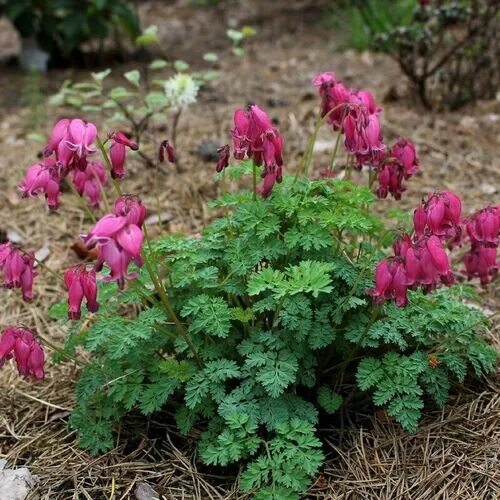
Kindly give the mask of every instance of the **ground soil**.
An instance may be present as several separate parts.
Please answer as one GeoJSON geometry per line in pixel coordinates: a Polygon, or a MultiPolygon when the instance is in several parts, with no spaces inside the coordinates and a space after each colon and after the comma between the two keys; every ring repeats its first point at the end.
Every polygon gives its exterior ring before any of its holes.
{"type": "MultiPolygon", "coordinates": [[[[384,55],[333,50],[339,45],[339,36],[327,23],[324,6],[299,1],[235,3],[225,8],[195,8],[185,2],[140,2],[144,25],[158,24],[161,43],[154,51],[170,60],[184,59],[195,69],[206,68],[201,55],[209,51],[218,52],[220,78],[203,89],[198,103],[182,116],[177,147],[182,159],[182,173],[171,169],[159,179],[161,206],[172,215],[168,230],[197,231],[213,216],[207,206],[218,190],[213,181],[214,164],[200,159],[195,150],[200,141],[210,139],[222,144],[227,142],[233,108],[255,101],[267,110],[286,138],[286,168],[292,171],[304,148],[317,115],[318,101],[310,82],[317,72],[332,70],[351,87],[371,89],[383,107],[384,134],[389,143],[398,135],[410,136],[419,150],[422,172],[412,180],[400,205],[388,200],[381,202],[381,211],[397,206],[410,209],[426,194],[435,189],[448,189],[461,194],[467,212],[497,200],[500,187],[500,102],[483,101],[454,112],[427,112],[407,90],[407,83],[395,63],[384,55]],[[254,26],[259,34],[248,42],[244,58],[233,55],[224,30],[246,24],[254,26]]],[[[154,422],[157,436],[145,436],[133,451],[118,439],[116,450],[94,459],[78,448],[76,436],[67,429],[67,417],[74,403],[71,387],[78,374],[78,365],[49,365],[46,383],[36,385],[18,379],[9,365],[0,371],[0,458],[6,457],[10,466],[27,465],[41,480],[35,494],[47,499],[92,498],[132,498],[138,484],[148,482],[167,498],[236,498],[233,475],[223,478],[220,470],[197,470],[193,443],[180,442],[170,421],[154,422]]],[[[418,434],[409,436],[382,415],[372,417],[364,428],[324,429],[329,461],[310,493],[310,498],[413,498],[498,498],[500,492],[499,454],[500,450],[500,378],[492,377],[468,387],[441,412],[429,412],[418,434]]],[[[12,65],[0,66],[0,231],[16,237],[26,250],[48,248],[47,265],[59,270],[79,261],[70,246],[90,224],[71,194],[65,194],[61,210],[48,214],[41,200],[20,200],[16,188],[27,167],[36,160],[41,146],[27,138],[34,114],[22,99],[27,77],[12,65]]],[[[35,287],[36,301],[26,306],[14,292],[3,291],[0,306],[0,326],[23,323],[35,327],[43,338],[58,346],[64,342],[64,330],[47,319],[46,310],[63,295],[59,281],[43,272],[35,287]]],[[[147,205],[156,205],[155,193],[158,178],[137,159],[130,161],[126,191],[140,193],[147,205]]],[[[42,78],[45,93],[54,93],[66,78],[86,80],[88,69],[54,69],[42,78]]],[[[327,128],[321,132],[314,160],[316,174],[326,163],[335,139],[327,128]]],[[[494,284],[486,291],[479,288],[487,312],[497,310],[499,286],[494,284]]],[[[47,120],[39,127],[45,134],[64,110],[42,109],[47,120]]],[[[17,41],[4,31],[2,48],[15,54],[17,41]]],[[[142,61],[113,66],[116,73],[124,72],[142,61]]],[[[500,346],[500,332],[493,328],[491,342],[500,346]]]]}

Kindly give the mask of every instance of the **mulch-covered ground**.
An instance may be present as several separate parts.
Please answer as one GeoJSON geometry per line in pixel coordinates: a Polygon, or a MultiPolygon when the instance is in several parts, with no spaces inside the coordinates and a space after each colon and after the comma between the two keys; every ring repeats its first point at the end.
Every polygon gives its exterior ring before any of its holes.
{"type": "MultiPolygon", "coordinates": [[[[461,194],[467,212],[499,199],[500,183],[500,102],[480,102],[453,113],[425,111],[406,91],[406,83],[397,66],[385,56],[333,51],[338,36],[325,24],[323,11],[304,7],[298,2],[258,2],[218,10],[193,8],[185,3],[166,7],[160,2],[143,2],[141,10],[145,25],[158,24],[165,58],[187,60],[195,70],[203,67],[202,53],[218,51],[220,78],[203,89],[198,103],[181,117],[178,145],[184,171],[161,174],[159,195],[162,208],[171,214],[170,230],[197,231],[212,215],[206,204],[218,192],[213,180],[214,164],[202,161],[194,152],[200,141],[211,139],[221,144],[227,142],[233,109],[253,100],[269,112],[287,139],[286,160],[289,170],[303,150],[317,115],[318,101],[310,82],[315,73],[332,70],[350,86],[371,89],[384,108],[384,133],[389,142],[398,135],[408,136],[417,144],[423,172],[411,181],[400,207],[411,209],[428,191],[445,188],[461,194]],[[259,34],[249,42],[243,59],[232,55],[225,34],[226,27],[252,24],[259,34]]],[[[79,371],[77,364],[49,365],[46,382],[34,385],[18,378],[9,364],[0,371],[0,458],[6,458],[9,466],[27,465],[41,480],[33,495],[46,499],[133,499],[137,486],[147,482],[167,499],[238,498],[234,481],[238,471],[207,470],[197,464],[194,443],[180,440],[168,414],[148,423],[152,431],[131,445],[123,428],[115,450],[101,457],[91,457],[79,448],[76,436],[67,428],[67,418],[74,403],[72,388],[79,371]]],[[[410,436],[382,415],[365,418],[363,427],[346,425],[341,429],[329,428],[322,430],[328,462],[310,493],[310,498],[429,499],[491,499],[500,497],[500,376],[463,386],[442,412],[428,412],[418,433],[410,436]]],[[[19,200],[16,186],[28,166],[36,160],[40,147],[25,137],[30,131],[30,110],[21,100],[26,78],[18,69],[0,66],[0,231],[16,237],[26,250],[49,249],[45,264],[59,270],[78,261],[71,247],[77,236],[91,225],[70,193],[63,197],[63,207],[56,213],[47,213],[42,200],[19,200]]],[[[35,287],[36,300],[26,306],[15,292],[1,291],[0,326],[23,323],[36,328],[41,337],[58,346],[64,343],[64,330],[46,318],[48,307],[64,295],[57,280],[43,272],[35,287]]],[[[126,191],[141,193],[146,204],[156,207],[157,176],[135,159],[130,162],[126,191]]],[[[86,79],[87,70],[53,70],[42,80],[47,93],[54,93],[65,78],[86,79]]],[[[335,139],[327,128],[321,132],[314,158],[316,171],[326,164],[335,139]]],[[[481,292],[487,312],[498,309],[499,282],[481,292]]],[[[64,110],[45,109],[45,134],[64,110]]],[[[491,342],[500,347],[499,325],[491,331],[491,342]]],[[[389,200],[380,203],[384,210],[397,205],[389,200]]],[[[122,65],[125,71],[141,62],[122,65]]]]}

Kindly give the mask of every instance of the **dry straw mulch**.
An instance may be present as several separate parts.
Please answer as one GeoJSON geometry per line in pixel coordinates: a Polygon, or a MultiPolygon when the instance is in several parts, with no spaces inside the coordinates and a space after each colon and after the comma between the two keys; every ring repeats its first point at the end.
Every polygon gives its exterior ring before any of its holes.
{"type": "MultiPolygon", "coordinates": [[[[135,425],[132,420],[125,423],[115,449],[100,457],[91,457],[79,448],[76,435],[68,429],[66,421],[72,406],[72,380],[75,370],[67,365],[56,368],[53,380],[45,386],[32,387],[27,384],[14,384],[14,374],[9,388],[1,393],[1,456],[6,456],[8,464],[25,465],[41,480],[30,498],[57,500],[83,498],[95,500],[135,498],[134,493],[139,484],[149,483],[163,499],[228,499],[246,498],[236,492],[235,475],[223,475],[223,470],[198,470],[194,442],[180,440],[168,415],[159,416],[149,422],[150,437],[142,436],[131,452],[127,452],[126,425],[135,425]]],[[[480,383],[483,389],[479,394],[470,390],[447,405],[441,414],[428,414],[417,434],[408,434],[381,415],[374,416],[363,428],[323,429],[322,433],[328,458],[321,474],[308,494],[308,498],[355,499],[492,499],[500,497],[500,379],[480,383]]]]}

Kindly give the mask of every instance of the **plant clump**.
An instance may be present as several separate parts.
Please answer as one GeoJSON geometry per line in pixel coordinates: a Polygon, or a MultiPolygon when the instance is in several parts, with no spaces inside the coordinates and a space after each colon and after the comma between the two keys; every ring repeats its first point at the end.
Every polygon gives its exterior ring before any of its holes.
{"type": "MultiPolygon", "coordinates": [[[[63,181],[73,182],[93,224],[81,238],[86,248],[98,252],[93,270],[82,264],[67,269],[64,278],[68,300],[51,308],[52,318],[69,322],[67,344],[58,357],[74,358],[81,347],[92,354],[76,386],[77,405],[69,424],[80,433],[82,446],[97,454],[113,447],[116,426],[131,413],[173,415],[180,434],[199,436],[198,457],[208,466],[242,465],[238,487],[260,499],[298,498],[319,471],[325,457],[318,434],[320,420],[335,419],[338,411],[355,411],[356,405],[380,407],[407,431],[416,431],[425,404],[444,406],[453,383],[462,383],[470,372],[479,377],[494,370],[497,354],[482,337],[489,323],[481,311],[462,300],[474,294],[459,282],[462,277],[479,278],[484,285],[498,274],[500,207],[493,204],[466,218],[458,195],[445,190],[430,193],[400,227],[394,228],[375,213],[373,205],[390,194],[399,200],[420,166],[416,148],[408,138],[398,138],[390,148],[384,141],[380,121],[381,110],[370,91],[347,88],[333,73],[322,73],[314,79],[322,103],[314,132],[294,176],[286,173],[283,137],[264,110],[254,103],[233,113],[232,144],[219,147],[216,169],[223,193],[211,206],[221,214],[197,236],[171,234],[152,241],[146,225],[147,209],[138,196],[121,192],[128,151],[138,149],[137,139],[117,130],[102,139],[95,124],[79,119],[61,119],[55,126],[41,161],[30,168],[20,186],[23,197],[45,195],[49,209],[59,209],[63,181]],[[311,175],[313,147],[319,129],[327,122],[338,137],[328,166],[317,179],[311,175]],[[463,272],[453,271],[449,251],[468,243],[463,272]],[[109,174],[116,197],[113,206],[107,200],[105,179],[109,174]],[[352,174],[365,171],[366,186],[351,181],[352,174]],[[346,157],[343,173],[338,171],[340,144],[346,157]],[[240,190],[228,189],[228,182],[245,186],[240,190]],[[94,214],[101,202],[105,208],[99,218],[94,214]],[[82,175],[93,185],[74,181],[82,175]]],[[[21,375],[43,379],[44,353],[34,333],[22,327],[7,327],[0,341],[0,363],[15,356],[21,375]]],[[[29,301],[35,261],[9,242],[0,247],[0,264],[7,288],[20,287],[29,301]]],[[[158,160],[176,162],[176,152],[167,138],[158,143],[158,160]]]]}

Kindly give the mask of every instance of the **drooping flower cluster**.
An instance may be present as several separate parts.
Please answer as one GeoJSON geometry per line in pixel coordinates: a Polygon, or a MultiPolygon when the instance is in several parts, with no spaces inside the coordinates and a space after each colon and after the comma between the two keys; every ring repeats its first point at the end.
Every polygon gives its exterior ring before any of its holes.
{"type": "Polygon", "coordinates": [[[377,174],[379,186],[376,191],[378,198],[385,198],[389,193],[398,200],[404,191],[403,182],[418,172],[418,160],[414,146],[408,139],[400,137],[390,149],[384,144],[380,121],[381,108],[376,105],[373,95],[368,90],[356,90],[348,88],[341,82],[337,80],[334,73],[328,72],[319,74],[314,78],[313,83],[318,89],[321,99],[321,116],[325,117],[335,130],[344,135],[344,148],[354,156],[357,168],[361,169],[364,165],[368,165],[374,169],[377,174]]]}
{"type": "Polygon", "coordinates": [[[97,291],[96,274],[94,270],[87,270],[84,265],[79,265],[67,270],[64,277],[65,286],[68,292],[68,318],[73,321],[81,318],[81,306],[84,298],[86,299],[87,309],[91,312],[97,312],[99,308],[97,300],[97,291]]]}
{"type": "Polygon", "coordinates": [[[44,367],[45,359],[44,351],[39,343],[35,338],[33,332],[23,327],[8,327],[3,332],[0,338],[0,366],[1,368],[6,360],[14,358],[16,362],[19,374],[26,377],[30,376],[40,380],[45,377],[44,367]]]}
{"type": "Polygon", "coordinates": [[[462,203],[459,197],[453,193],[446,191],[432,193],[426,202],[422,202],[420,206],[415,210],[413,219],[415,232],[418,236],[422,236],[426,234],[433,234],[438,236],[443,239],[449,240],[460,236],[461,232],[460,222],[461,222],[462,203]]]}
{"type": "Polygon", "coordinates": [[[388,153],[382,156],[379,164],[375,166],[376,168],[379,186],[376,193],[379,198],[386,198],[389,192],[397,201],[401,198],[401,194],[407,189],[403,187],[403,180],[406,180],[419,171],[418,165],[419,163],[413,143],[406,138],[400,137],[396,142],[388,153]]]}
{"type": "Polygon", "coordinates": [[[466,232],[470,241],[471,245],[469,252],[464,257],[465,271],[469,278],[480,277],[481,284],[485,285],[491,281],[498,273],[499,264],[497,258],[497,251],[500,240],[500,205],[489,206],[477,212],[466,221],[466,232]]]}
{"type": "Polygon", "coordinates": [[[23,253],[9,242],[0,245],[0,269],[3,273],[3,286],[6,288],[19,288],[22,292],[23,299],[28,302],[33,299],[33,293],[32,289],[34,279],[36,275],[34,271],[34,255],[31,253],[23,253]]]}
{"type": "Polygon", "coordinates": [[[450,267],[450,260],[445,248],[446,244],[460,233],[461,201],[455,194],[448,192],[437,192],[430,195],[427,201],[422,203],[414,212],[414,228],[413,235],[404,235],[394,243],[394,256],[385,259],[378,264],[375,275],[375,288],[369,292],[378,303],[388,299],[394,299],[397,306],[402,307],[407,305],[407,289],[415,289],[419,287],[428,292],[436,288],[439,284],[450,285],[454,282],[454,276],[450,267]]]}
{"type": "Polygon", "coordinates": [[[49,209],[54,210],[58,208],[60,201],[60,183],[67,173],[66,168],[52,158],[47,158],[42,161],[33,165],[29,168],[25,177],[19,184],[20,191],[23,198],[31,197],[35,197],[40,194],[44,194],[49,209]]]}
{"type": "Polygon", "coordinates": [[[253,160],[255,166],[265,166],[261,176],[264,180],[260,193],[265,197],[271,194],[274,184],[282,182],[282,174],[283,160],[282,156],[283,148],[283,139],[279,132],[273,126],[268,116],[261,108],[254,104],[249,106],[247,110],[239,108],[234,112],[234,126],[232,130],[233,154],[236,159],[241,160],[246,157],[253,160]]]}
{"type": "Polygon", "coordinates": [[[113,213],[103,216],[83,239],[88,249],[96,247],[98,256],[95,270],[100,271],[105,263],[109,267],[111,272],[109,276],[104,279],[108,281],[116,281],[119,287],[123,289],[126,279],[131,279],[136,276],[132,273],[128,273],[128,266],[133,260],[139,267],[143,264],[141,254],[143,239],[142,226],[146,216],[146,209],[137,197],[132,195],[123,195],[115,201],[113,213]]]}
{"type": "MultiPolygon", "coordinates": [[[[45,195],[49,209],[54,210],[59,206],[62,180],[72,171],[72,180],[79,194],[88,198],[90,206],[97,207],[101,200],[101,185],[107,185],[107,176],[101,163],[90,159],[96,152],[97,129],[95,125],[77,118],[73,119],[64,118],[58,121],[53,129],[48,143],[44,149],[44,159],[29,168],[25,177],[19,184],[19,188],[23,197],[35,197],[41,194],[45,195]]],[[[124,174],[124,167],[126,155],[126,148],[137,149],[137,145],[131,141],[121,132],[115,132],[110,137],[111,146],[109,151],[112,167],[111,175],[115,178],[122,178],[124,174]]]]}

